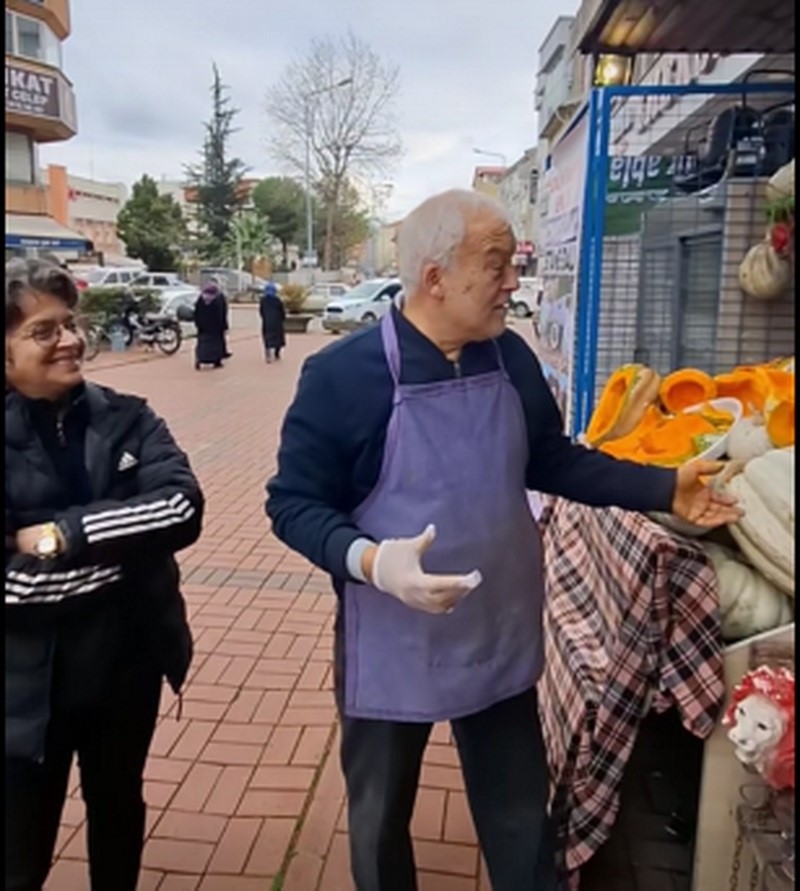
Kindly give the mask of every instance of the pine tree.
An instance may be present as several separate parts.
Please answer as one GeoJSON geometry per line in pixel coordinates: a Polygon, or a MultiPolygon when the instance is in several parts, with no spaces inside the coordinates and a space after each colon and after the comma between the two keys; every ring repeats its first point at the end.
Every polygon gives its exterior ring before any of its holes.
{"type": "Polygon", "coordinates": [[[187,185],[196,189],[197,217],[203,232],[205,244],[201,246],[201,252],[211,259],[217,259],[224,255],[232,220],[236,211],[244,201],[241,185],[242,179],[248,168],[239,158],[227,156],[229,139],[236,131],[232,123],[239,110],[232,106],[227,87],[222,83],[216,63],[213,67],[212,102],[212,115],[210,120],[204,123],[206,133],[200,163],[186,166],[187,185]]]}

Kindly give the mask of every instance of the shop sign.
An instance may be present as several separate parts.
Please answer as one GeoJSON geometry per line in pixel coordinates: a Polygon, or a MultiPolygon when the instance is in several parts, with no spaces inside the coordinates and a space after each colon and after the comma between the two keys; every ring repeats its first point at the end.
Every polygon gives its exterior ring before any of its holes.
{"type": "Polygon", "coordinates": [[[14,112],[48,118],[60,119],[58,82],[56,77],[22,68],[6,63],[5,72],[5,112],[14,112]]]}

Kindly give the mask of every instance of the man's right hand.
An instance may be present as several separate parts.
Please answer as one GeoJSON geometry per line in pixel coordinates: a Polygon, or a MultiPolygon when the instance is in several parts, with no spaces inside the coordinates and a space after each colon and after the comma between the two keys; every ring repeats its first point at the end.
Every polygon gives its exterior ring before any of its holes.
{"type": "Polygon", "coordinates": [[[378,589],[394,596],[409,607],[434,614],[450,613],[459,601],[482,582],[482,577],[478,569],[466,575],[438,575],[424,573],[419,559],[435,539],[436,531],[434,525],[429,525],[420,535],[409,539],[386,539],[378,545],[367,549],[362,556],[362,570],[366,578],[378,589]]]}

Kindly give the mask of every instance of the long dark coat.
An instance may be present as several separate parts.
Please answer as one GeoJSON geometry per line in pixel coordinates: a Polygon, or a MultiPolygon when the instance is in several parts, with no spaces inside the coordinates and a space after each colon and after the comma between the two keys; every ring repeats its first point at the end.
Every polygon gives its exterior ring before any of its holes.
{"type": "Polygon", "coordinates": [[[195,303],[195,323],[197,330],[197,338],[195,356],[196,362],[200,364],[215,364],[223,360],[227,351],[225,340],[225,332],[227,328],[227,303],[220,291],[211,300],[207,300],[202,294],[195,303]]]}
{"type": "Polygon", "coordinates": [[[261,320],[262,339],[265,349],[279,349],[285,347],[285,334],[284,330],[285,310],[284,304],[277,295],[273,296],[263,295],[260,300],[259,309],[261,320]]]}

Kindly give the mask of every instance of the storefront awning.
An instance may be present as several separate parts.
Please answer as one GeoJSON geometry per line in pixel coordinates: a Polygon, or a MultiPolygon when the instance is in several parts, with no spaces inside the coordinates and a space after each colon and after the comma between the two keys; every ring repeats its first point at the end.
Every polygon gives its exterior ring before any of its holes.
{"type": "Polygon", "coordinates": [[[794,5],[792,0],[679,0],[584,0],[578,19],[586,23],[579,37],[579,48],[584,53],[671,53],[676,52],[763,53],[777,54],[794,52],[794,5]]]}
{"type": "Polygon", "coordinates": [[[72,250],[83,251],[91,248],[91,242],[79,233],[63,226],[50,217],[39,215],[5,214],[5,248],[30,248],[67,251],[72,250]]]}

